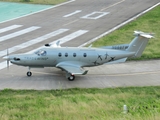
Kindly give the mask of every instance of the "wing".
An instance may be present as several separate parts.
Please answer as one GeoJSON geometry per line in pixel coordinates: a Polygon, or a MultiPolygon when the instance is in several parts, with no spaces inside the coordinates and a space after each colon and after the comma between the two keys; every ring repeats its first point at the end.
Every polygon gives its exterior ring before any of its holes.
{"type": "Polygon", "coordinates": [[[66,71],[70,73],[71,74],[75,75],[78,74],[83,75],[87,74],[88,70],[84,70],[81,66],[77,65],[67,62],[62,62],[58,64],[57,63],[56,67],[66,71]]]}

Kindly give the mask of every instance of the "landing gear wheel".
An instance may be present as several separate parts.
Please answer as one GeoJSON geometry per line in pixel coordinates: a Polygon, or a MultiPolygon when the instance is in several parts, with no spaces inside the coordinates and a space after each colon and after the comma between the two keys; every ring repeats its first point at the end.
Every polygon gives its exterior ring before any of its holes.
{"type": "Polygon", "coordinates": [[[27,72],[27,75],[28,77],[32,76],[32,72],[28,71],[30,72],[27,72]]]}
{"type": "Polygon", "coordinates": [[[69,82],[70,81],[74,81],[75,77],[74,75],[70,75],[72,76],[68,77],[69,82]]]}

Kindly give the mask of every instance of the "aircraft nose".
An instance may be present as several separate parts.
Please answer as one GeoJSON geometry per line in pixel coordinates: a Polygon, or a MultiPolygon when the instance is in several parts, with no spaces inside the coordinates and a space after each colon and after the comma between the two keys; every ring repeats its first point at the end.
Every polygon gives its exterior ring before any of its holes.
{"type": "Polygon", "coordinates": [[[2,58],[5,60],[9,60],[9,56],[6,56],[2,58]]]}

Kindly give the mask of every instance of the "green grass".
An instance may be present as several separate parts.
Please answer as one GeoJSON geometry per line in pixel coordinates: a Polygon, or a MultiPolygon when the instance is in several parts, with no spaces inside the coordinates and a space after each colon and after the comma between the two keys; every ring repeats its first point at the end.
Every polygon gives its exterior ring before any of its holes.
{"type": "Polygon", "coordinates": [[[11,90],[7,89],[0,91],[0,119],[3,120],[44,120],[75,120],[73,119],[80,120],[159,120],[160,116],[160,87],[133,87],[129,88],[119,88],[97,89],[77,89],[79,88],[64,90],[37,91],[31,90],[27,91],[23,90],[11,90]],[[126,114],[123,113],[123,106],[125,103],[128,107],[129,112],[126,114]]]}
{"type": "Polygon", "coordinates": [[[140,59],[155,59],[160,58],[160,23],[160,6],[159,6],[147,13],[135,20],[117,30],[108,35],[107,35],[93,43],[93,46],[97,47],[102,46],[108,46],[112,45],[121,44],[130,43],[133,38],[134,38],[133,33],[133,31],[138,30],[145,32],[149,32],[155,33],[155,39],[151,39],[148,44],[140,59]]]}
{"type": "Polygon", "coordinates": [[[0,1],[11,2],[21,2],[26,3],[39,4],[52,5],[58,4],[68,1],[66,0],[0,0],[0,1]]]}

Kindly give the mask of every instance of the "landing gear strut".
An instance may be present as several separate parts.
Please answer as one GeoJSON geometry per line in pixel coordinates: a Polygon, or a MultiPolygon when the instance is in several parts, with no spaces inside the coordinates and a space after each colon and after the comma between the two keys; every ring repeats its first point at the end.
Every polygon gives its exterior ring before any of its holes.
{"type": "Polygon", "coordinates": [[[29,66],[29,72],[28,70],[27,74],[28,77],[32,76],[32,72],[30,72],[30,68],[29,66]]]}

